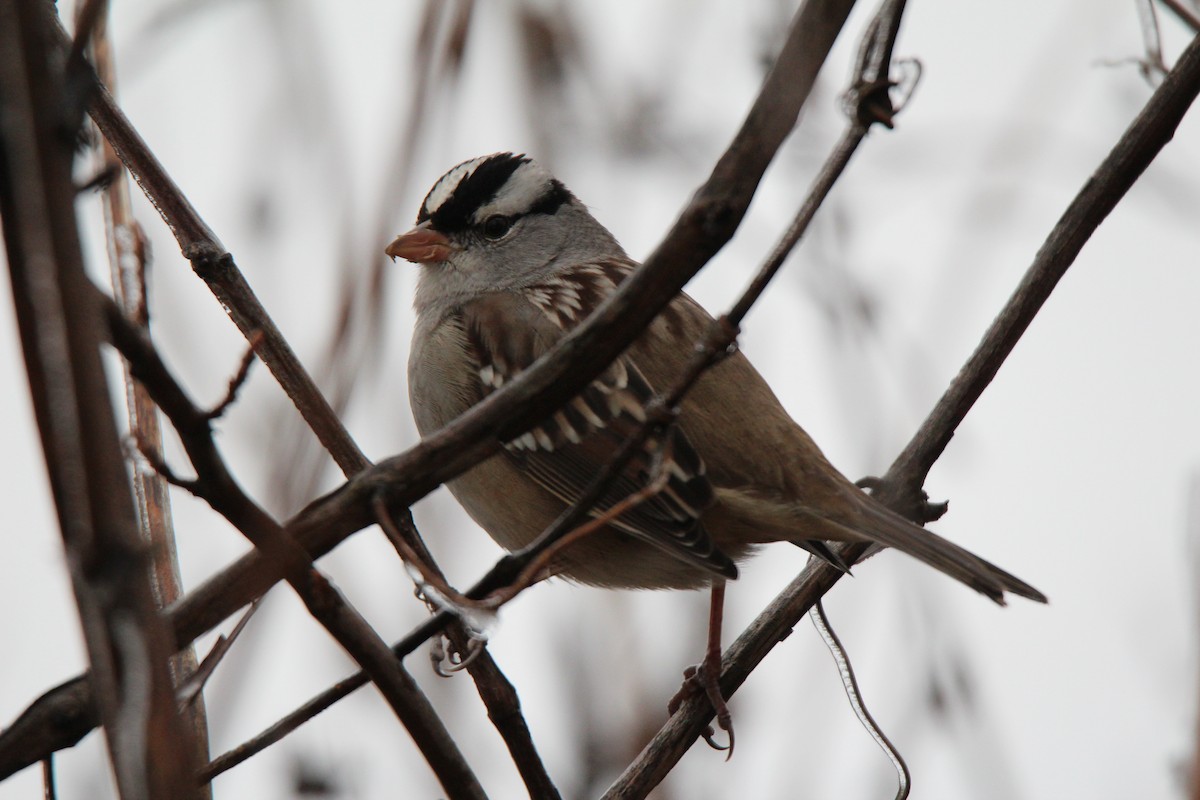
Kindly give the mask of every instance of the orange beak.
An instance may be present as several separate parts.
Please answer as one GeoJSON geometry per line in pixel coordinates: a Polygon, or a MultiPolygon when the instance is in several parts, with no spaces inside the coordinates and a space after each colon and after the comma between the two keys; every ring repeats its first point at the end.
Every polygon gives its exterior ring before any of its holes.
{"type": "Polygon", "coordinates": [[[442,263],[449,259],[455,248],[444,235],[429,228],[427,221],[400,236],[387,246],[385,253],[392,258],[401,258],[414,263],[425,264],[442,263]]]}

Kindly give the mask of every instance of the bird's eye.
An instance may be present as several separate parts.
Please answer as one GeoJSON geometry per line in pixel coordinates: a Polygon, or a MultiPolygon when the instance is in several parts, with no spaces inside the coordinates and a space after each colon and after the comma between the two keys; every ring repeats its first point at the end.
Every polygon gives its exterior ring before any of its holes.
{"type": "Polygon", "coordinates": [[[482,227],[482,231],[485,237],[492,240],[497,240],[503,238],[511,229],[515,221],[512,217],[501,215],[493,215],[484,220],[482,227]]]}

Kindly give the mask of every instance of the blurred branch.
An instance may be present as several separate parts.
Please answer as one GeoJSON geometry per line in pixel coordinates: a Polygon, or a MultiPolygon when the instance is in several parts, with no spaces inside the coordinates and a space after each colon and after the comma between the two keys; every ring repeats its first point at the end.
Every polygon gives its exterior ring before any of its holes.
{"type": "Polygon", "coordinates": [[[272,519],[241,491],[217,450],[212,437],[212,414],[197,407],[185,394],[142,331],[127,321],[114,303],[105,307],[114,345],[126,359],[131,373],[149,392],[172,423],[198,476],[191,488],[240,531],[275,564],[285,571],[286,578],[312,614],[369,675],[412,737],[449,796],[457,798],[483,798],[484,792],[427,698],[379,636],[341,594],[311,563],[311,557],[272,519]]]}
{"type": "MultiPolygon", "coordinates": [[[[249,342],[256,333],[261,332],[257,353],[295,404],[303,417],[342,470],[349,476],[370,464],[355,444],[290,347],[235,264],[233,259],[174,182],[120,109],[111,95],[94,75],[88,114],[164,220],[196,274],[205,282],[249,342]]],[[[66,37],[51,5],[47,2],[45,12],[50,23],[65,43],[66,37]]]]}
{"type": "MultiPolygon", "coordinates": [[[[105,233],[107,242],[113,295],[123,312],[149,335],[149,312],[146,281],[149,257],[147,240],[132,211],[127,174],[116,166],[112,179],[104,188],[105,233]]],[[[152,583],[157,604],[161,609],[174,603],[183,592],[167,482],[155,471],[134,469],[132,479],[140,533],[148,546],[152,570],[152,583]]],[[[126,367],[123,371],[129,432],[141,449],[161,462],[163,455],[163,445],[157,410],[144,388],[135,382],[126,367]]],[[[82,14],[76,25],[75,47],[86,29],[92,28],[91,48],[98,77],[111,92],[115,92],[116,76],[111,40],[108,34],[107,3],[92,2],[84,6],[84,12],[96,16],[89,23],[82,14]]],[[[203,697],[198,691],[194,700],[182,708],[183,717],[192,732],[198,764],[209,759],[207,716],[203,697]]],[[[198,669],[195,648],[190,644],[171,657],[168,663],[174,686],[179,687],[198,669]]],[[[100,154],[104,166],[116,165],[116,155],[106,141],[100,138],[100,154]]]]}
{"type": "Polygon", "coordinates": [[[42,18],[41,2],[0,1],[0,163],[0,208],[15,308],[33,403],[89,661],[93,685],[119,793],[130,800],[196,797],[191,779],[196,749],[178,714],[167,662],[174,649],[153,595],[145,546],[137,536],[137,523],[100,352],[104,323],[85,273],[74,211],[75,189],[70,176],[80,118],[74,76],[63,59],[51,57],[56,48],[42,18]]]}
{"type": "Polygon", "coordinates": [[[1139,65],[1144,77],[1154,85],[1168,69],[1164,61],[1161,44],[1161,36],[1156,8],[1153,0],[1136,0],[1140,25],[1143,39],[1144,56],[1139,61],[1139,65]]]}
{"type": "MultiPolygon", "coordinates": [[[[1191,608],[1193,625],[1200,621],[1200,470],[1193,470],[1187,488],[1185,526],[1185,542],[1184,555],[1186,560],[1188,581],[1191,589],[1191,608]]],[[[1193,722],[1191,749],[1183,777],[1187,800],[1200,800],[1200,691],[1192,696],[1197,706],[1192,708],[1193,722]]],[[[1200,662],[1200,653],[1193,653],[1193,664],[1200,662]]]]}
{"type": "Polygon", "coordinates": [[[1184,23],[1190,27],[1194,33],[1200,34],[1200,15],[1194,10],[1185,5],[1179,0],[1161,0],[1161,2],[1179,18],[1184,23]]]}
{"type": "MultiPolygon", "coordinates": [[[[395,221],[395,202],[411,174],[421,130],[433,112],[431,98],[447,98],[460,75],[474,4],[473,0],[458,0],[453,3],[427,0],[413,42],[415,79],[410,103],[397,135],[388,139],[397,145],[382,175],[381,203],[367,236],[361,235],[362,212],[347,215],[342,225],[342,241],[337,251],[342,262],[334,270],[343,276],[336,301],[332,340],[314,371],[329,394],[329,403],[339,416],[345,411],[357,381],[378,371],[387,282],[392,266],[381,250],[395,221]]],[[[278,459],[272,483],[282,508],[293,510],[310,499],[318,489],[324,461],[308,437],[294,435],[295,418],[280,421],[284,431],[282,457],[278,459]]]]}
{"type": "MultiPolygon", "coordinates": [[[[1200,39],[1194,39],[1152,97],[1062,215],[1013,294],[976,349],[903,452],[877,486],[872,495],[897,512],[919,519],[920,489],[930,468],[949,442],[959,424],[986,387],[1090,236],[1170,139],[1200,90],[1200,39]]],[[[724,656],[721,685],[724,696],[730,697],[773,647],[789,635],[800,619],[843,575],[835,568],[812,561],[733,644],[724,656]]],[[[703,696],[687,701],[647,745],[640,756],[610,788],[605,798],[639,798],[663,777],[703,731],[713,713],[703,696]]],[[[844,561],[854,563],[868,550],[863,544],[837,548],[844,561]]]]}

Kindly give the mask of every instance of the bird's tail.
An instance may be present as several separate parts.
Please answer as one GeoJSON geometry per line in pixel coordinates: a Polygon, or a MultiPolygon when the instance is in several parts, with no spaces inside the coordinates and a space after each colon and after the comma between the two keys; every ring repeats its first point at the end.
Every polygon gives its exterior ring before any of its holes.
{"type": "Polygon", "coordinates": [[[853,526],[825,518],[824,522],[847,530],[853,536],[837,538],[868,539],[904,552],[987,596],[999,604],[1005,605],[1005,593],[1009,592],[1042,603],[1048,602],[1045,595],[1022,580],[960,546],[926,529],[916,525],[865,495],[862,502],[856,504],[861,516],[853,526]]]}

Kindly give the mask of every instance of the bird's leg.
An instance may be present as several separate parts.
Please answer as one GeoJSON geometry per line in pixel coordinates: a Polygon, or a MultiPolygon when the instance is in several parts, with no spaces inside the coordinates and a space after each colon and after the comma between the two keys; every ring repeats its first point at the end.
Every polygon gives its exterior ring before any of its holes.
{"type": "Polygon", "coordinates": [[[684,673],[684,683],[668,704],[668,712],[673,714],[685,700],[702,690],[714,709],[718,727],[728,735],[728,744],[722,745],[716,742],[714,731],[710,725],[702,735],[712,749],[727,751],[726,760],[732,756],[735,741],[731,715],[719,684],[721,673],[721,634],[725,589],[725,580],[715,580],[712,587],[706,653],[700,664],[687,668],[684,673]]]}

